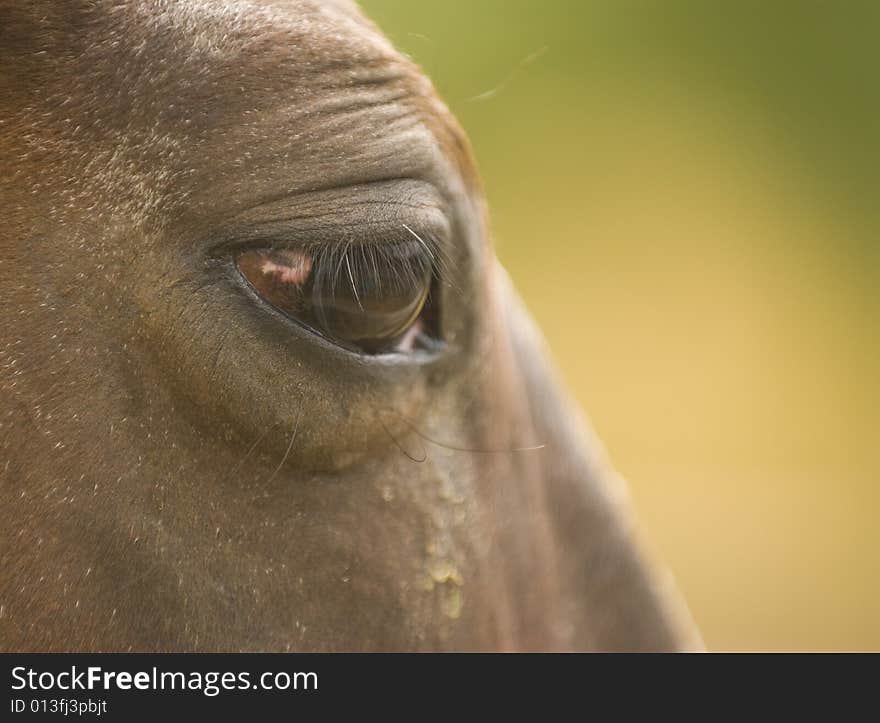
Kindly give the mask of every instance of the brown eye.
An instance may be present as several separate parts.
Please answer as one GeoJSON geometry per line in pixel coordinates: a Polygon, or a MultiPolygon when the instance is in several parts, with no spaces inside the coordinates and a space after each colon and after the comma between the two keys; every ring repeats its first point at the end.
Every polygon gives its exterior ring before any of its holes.
{"type": "Polygon", "coordinates": [[[378,247],[349,244],[341,248],[307,248],[255,249],[242,252],[236,258],[238,270],[260,297],[286,315],[344,347],[372,354],[393,351],[410,351],[436,342],[436,313],[426,313],[432,287],[433,265],[426,248],[407,243],[378,247]]]}

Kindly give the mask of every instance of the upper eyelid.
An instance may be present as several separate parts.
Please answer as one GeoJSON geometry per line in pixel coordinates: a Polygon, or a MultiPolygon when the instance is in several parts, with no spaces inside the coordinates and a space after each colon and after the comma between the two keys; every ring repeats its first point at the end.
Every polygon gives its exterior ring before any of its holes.
{"type": "Polygon", "coordinates": [[[448,242],[444,234],[438,234],[419,225],[400,222],[396,227],[383,221],[363,221],[346,223],[312,226],[305,230],[297,230],[283,223],[272,224],[272,228],[266,227],[232,231],[227,233],[214,247],[209,256],[222,257],[237,253],[249,248],[320,247],[347,243],[353,246],[362,245],[380,245],[384,243],[398,243],[406,241],[418,245],[412,234],[413,227],[420,237],[428,242],[430,251],[445,257],[444,248],[448,242]],[[366,238],[355,230],[373,227],[386,231],[373,238],[366,238]],[[340,230],[346,230],[345,234],[340,234],[340,230]]]}
{"type": "Polygon", "coordinates": [[[411,179],[397,180],[317,191],[281,198],[253,207],[226,219],[199,244],[215,248],[214,255],[226,248],[257,242],[288,239],[294,243],[321,235],[327,240],[334,240],[339,232],[355,228],[368,229],[373,241],[380,242],[384,233],[394,239],[401,233],[404,224],[427,236],[448,244],[452,224],[448,204],[431,184],[411,179]],[[331,218],[337,218],[332,224],[326,221],[331,218]]]}
{"type": "MultiPolygon", "coordinates": [[[[418,204],[399,201],[377,200],[359,200],[347,209],[350,212],[361,206],[375,206],[389,208],[406,208],[421,211],[435,211],[439,209],[434,205],[424,203],[418,204]]],[[[304,213],[300,215],[293,214],[286,216],[280,216],[264,221],[267,223],[280,223],[286,221],[291,222],[306,221],[339,215],[337,210],[328,210],[330,211],[315,213],[304,213]]],[[[343,226],[347,224],[334,224],[338,226],[343,226]]]]}

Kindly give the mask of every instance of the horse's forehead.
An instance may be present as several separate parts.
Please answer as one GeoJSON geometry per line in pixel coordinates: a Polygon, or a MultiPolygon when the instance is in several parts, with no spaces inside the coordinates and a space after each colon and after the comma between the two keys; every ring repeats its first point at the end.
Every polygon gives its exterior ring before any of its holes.
{"type": "Polygon", "coordinates": [[[203,61],[221,63],[234,60],[243,67],[262,69],[267,62],[280,63],[296,61],[286,69],[292,74],[312,72],[312,65],[333,60],[337,62],[373,62],[398,58],[390,44],[362,14],[355,4],[346,0],[184,0],[158,3],[129,3],[119,6],[111,5],[105,14],[109,26],[126,34],[162,40],[151,48],[153,53],[161,54],[162,50],[175,57],[197,56],[203,61]]]}
{"type": "Polygon", "coordinates": [[[243,103],[275,99],[285,102],[300,89],[314,90],[316,79],[329,73],[339,77],[347,70],[386,70],[408,75],[416,82],[423,80],[411,62],[402,56],[354,4],[345,0],[188,0],[122,3],[117,0],[77,1],[62,5],[27,5],[9,10],[8,25],[18,31],[9,33],[9,48],[20,46],[21,52],[9,59],[46,94],[66,90],[84,95],[90,90],[112,105],[114,97],[138,97],[145,108],[150,97],[183,103],[208,102],[219,97],[243,103]]]}
{"type": "Polygon", "coordinates": [[[56,62],[41,94],[52,137],[70,151],[55,156],[73,159],[84,145],[92,149],[90,158],[100,189],[111,189],[116,207],[124,207],[125,192],[135,193],[134,205],[142,206],[154,196],[159,204],[168,194],[179,200],[210,189],[209,197],[237,198],[246,205],[262,192],[271,195],[322,183],[351,182],[382,176],[424,176],[436,171],[438,157],[449,158],[471,183],[475,178],[466,140],[427,79],[351,3],[308,0],[219,0],[84,4],[72,22],[54,24],[68,49],[48,48],[56,62]],[[137,174],[148,176],[140,186],[150,193],[138,191],[137,174]]]}
{"type": "Polygon", "coordinates": [[[290,94],[324,73],[349,68],[400,66],[412,67],[354,4],[346,1],[309,0],[176,0],[172,2],[115,3],[110,1],[91,6],[83,15],[84,32],[78,30],[78,57],[88,63],[96,75],[108,69],[118,78],[124,78],[134,92],[163,94],[171,84],[183,101],[205,99],[206,84],[215,95],[247,98],[255,95],[290,94]]]}

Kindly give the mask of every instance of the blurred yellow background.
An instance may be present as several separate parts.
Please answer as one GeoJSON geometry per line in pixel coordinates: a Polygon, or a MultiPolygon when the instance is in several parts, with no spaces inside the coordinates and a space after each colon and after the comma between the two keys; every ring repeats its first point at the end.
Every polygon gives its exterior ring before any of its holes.
{"type": "Polygon", "coordinates": [[[546,334],[566,378],[628,483],[652,550],[671,567],[710,648],[717,650],[880,650],[880,437],[880,81],[880,2],[557,0],[367,0],[361,4],[394,42],[422,65],[470,135],[487,189],[497,250],[546,334]]]}

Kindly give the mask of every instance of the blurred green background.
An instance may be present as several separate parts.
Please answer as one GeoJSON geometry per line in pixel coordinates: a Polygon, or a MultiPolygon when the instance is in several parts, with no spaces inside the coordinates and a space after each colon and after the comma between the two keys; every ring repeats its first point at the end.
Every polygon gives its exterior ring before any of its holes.
{"type": "Polygon", "coordinates": [[[564,375],[629,483],[642,525],[655,553],[671,567],[711,650],[880,650],[880,341],[880,81],[880,2],[714,2],[591,0],[366,0],[361,4],[398,46],[420,62],[469,134],[485,181],[498,251],[546,334],[564,375]]]}

